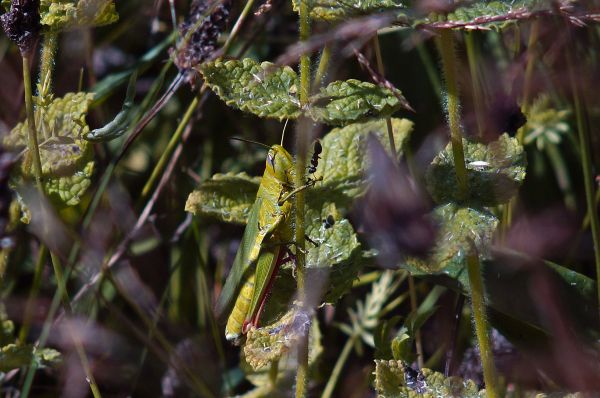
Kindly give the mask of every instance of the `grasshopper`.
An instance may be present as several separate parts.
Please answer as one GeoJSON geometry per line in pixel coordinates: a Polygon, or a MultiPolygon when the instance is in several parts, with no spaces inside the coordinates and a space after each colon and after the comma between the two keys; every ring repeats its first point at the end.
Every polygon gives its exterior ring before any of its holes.
{"type": "Polygon", "coordinates": [[[216,310],[218,314],[224,314],[236,297],[225,328],[226,340],[236,340],[252,326],[256,327],[268,293],[280,266],[293,256],[286,257],[288,244],[293,243],[293,207],[291,198],[299,191],[313,185],[315,181],[310,181],[304,186],[294,189],[294,182],[295,167],[293,157],[280,145],[272,145],[269,150],[266,160],[265,170],[257,194],[256,199],[249,213],[248,222],[230,272],[217,303],[216,310]]]}

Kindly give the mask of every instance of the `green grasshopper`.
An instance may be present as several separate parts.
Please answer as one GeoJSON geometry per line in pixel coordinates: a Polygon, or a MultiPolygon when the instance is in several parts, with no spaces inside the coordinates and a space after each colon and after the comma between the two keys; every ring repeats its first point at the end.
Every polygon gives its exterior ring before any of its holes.
{"type": "Polygon", "coordinates": [[[231,270],[217,302],[216,310],[218,314],[224,314],[238,294],[229,316],[225,330],[226,340],[236,340],[252,326],[256,327],[268,293],[280,266],[289,260],[287,245],[293,242],[292,215],[293,206],[291,199],[295,193],[316,183],[312,180],[305,185],[294,190],[293,184],[295,172],[293,157],[280,145],[272,145],[267,156],[265,170],[258,190],[256,199],[250,211],[247,224],[231,270]]]}

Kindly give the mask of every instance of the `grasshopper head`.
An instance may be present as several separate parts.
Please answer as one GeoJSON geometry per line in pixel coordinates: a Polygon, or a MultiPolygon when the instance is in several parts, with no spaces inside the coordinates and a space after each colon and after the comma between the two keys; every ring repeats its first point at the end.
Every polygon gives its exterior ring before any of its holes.
{"type": "Polygon", "coordinates": [[[265,172],[271,174],[280,181],[292,183],[294,170],[294,162],[292,156],[280,145],[272,145],[267,155],[265,172]]]}

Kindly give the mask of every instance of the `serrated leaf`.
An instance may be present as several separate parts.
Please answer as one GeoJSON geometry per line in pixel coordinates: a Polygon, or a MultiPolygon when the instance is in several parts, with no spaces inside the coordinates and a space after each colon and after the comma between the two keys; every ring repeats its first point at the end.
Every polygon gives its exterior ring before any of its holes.
{"type": "Polygon", "coordinates": [[[300,103],[298,97],[299,79],[295,71],[287,66],[283,67],[267,62],[259,63],[249,58],[241,60],[218,60],[200,65],[200,70],[204,77],[206,84],[228,105],[246,112],[252,113],[260,117],[275,118],[281,120],[288,118],[295,119],[300,115],[300,103]]]}
{"type": "Polygon", "coordinates": [[[507,202],[513,196],[525,178],[526,168],[526,157],[523,148],[516,139],[511,137],[507,134],[502,134],[496,141],[486,144],[473,142],[463,139],[464,154],[467,172],[469,192],[466,198],[461,201],[461,195],[456,176],[451,143],[435,157],[428,169],[426,176],[427,186],[434,200],[441,204],[449,202],[463,203],[472,207],[493,206],[507,202]]]}
{"type": "MultiPolygon", "coordinates": [[[[339,211],[345,211],[349,209],[356,198],[366,192],[367,184],[366,171],[368,167],[367,146],[367,138],[372,132],[389,152],[390,148],[385,119],[360,123],[355,123],[344,127],[331,130],[321,141],[323,150],[315,175],[323,177],[323,181],[317,184],[307,195],[307,202],[317,209],[322,206],[312,202],[335,202],[339,211]]],[[[412,130],[414,124],[406,119],[392,118],[392,122],[395,144],[400,153],[412,130]]]]}
{"type": "Polygon", "coordinates": [[[322,273],[324,278],[328,281],[324,301],[330,303],[334,303],[351,288],[352,284],[365,263],[361,259],[362,250],[354,229],[348,220],[341,217],[336,208],[335,204],[325,204],[320,212],[315,209],[308,209],[306,216],[306,232],[312,241],[319,245],[315,247],[312,243],[307,243],[308,252],[306,259],[306,265],[310,273],[322,273]],[[329,226],[324,221],[330,216],[334,221],[333,225],[329,226]]]}
{"type": "Polygon", "coordinates": [[[494,233],[499,220],[487,210],[459,206],[453,203],[437,207],[433,212],[433,216],[439,225],[439,231],[435,246],[429,258],[425,261],[411,258],[407,259],[406,263],[412,271],[417,268],[417,272],[432,273],[442,272],[450,266],[454,272],[462,271],[466,266],[466,259],[470,246],[470,241],[474,244],[478,251],[480,258],[488,258],[494,233]]]}
{"type": "MultiPolygon", "coordinates": [[[[35,112],[44,184],[50,199],[57,205],[75,205],[79,203],[81,197],[90,184],[90,179],[94,168],[92,146],[82,138],[89,130],[85,120],[89,105],[93,99],[93,93],[68,93],[64,97],[54,99],[46,105],[44,100],[36,97],[37,106],[35,112]]],[[[31,155],[27,149],[28,131],[27,122],[21,122],[3,140],[4,145],[11,150],[20,151],[26,150],[22,161],[21,173],[28,178],[33,178],[33,172],[31,155]]]]}
{"type": "Polygon", "coordinates": [[[458,7],[446,15],[432,13],[425,18],[414,20],[412,25],[421,28],[450,29],[466,30],[483,29],[492,29],[499,30],[503,29],[519,20],[524,20],[534,18],[538,12],[551,11],[551,3],[543,0],[477,0],[458,7]]]}
{"type": "Polygon", "coordinates": [[[371,118],[387,117],[402,107],[402,102],[398,97],[402,98],[399,92],[394,93],[389,89],[374,84],[353,79],[343,81],[336,81],[321,89],[320,93],[311,97],[308,112],[311,118],[317,121],[331,125],[343,125],[354,122],[359,122],[371,118]]]}
{"type": "Polygon", "coordinates": [[[40,0],[40,8],[41,24],[48,30],[56,32],[75,29],[83,27],[89,27],[107,25],[115,22],[119,19],[113,0],[40,0]]]}
{"type": "Polygon", "coordinates": [[[232,174],[215,174],[211,179],[204,182],[190,194],[186,202],[185,210],[199,216],[204,216],[216,218],[222,221],[240,224],[245,224],[251,207],[256,197],[260,181],[260,177],[250,177],[246,173],[232,174]]]}
{"type": "MultiPolygon", "coordinates": [[[[403,8],[403,4],[399,1],[389,0],[369,0],[365,1],[355,0],[308,0],[308,6],[310,13],[310,17],[315,20],[322,20],[330,22],[343,21],[354,17],[403,8]]],[[[299,0],[292,0],[294,10],[298,13],[299,7],[299,0]]]]}
{"type": "Polygon", "coordinates": [[[470,398],[474,398],[485,397],[485,390],[479,391],[475,383],[470,380],[465,381],[458,377],[450,377],[446,378],[443,374],[425,368],[420,371],[415,371],[408,365],[401,361],[392,360],[388,361],[382,360],[375,360],[376,367],[375,374],[375,386],[378,396],[382,398],[406,398],[429,397],[449,398],[453,397],[470,398]]]}
{"type": "Polygon", "coordinates": [[[246,336],[246,341],[243,348],[246,361],[255,371],[266,366],[273,361],[280,360],[282,356],[298,343],[302,337],[307,333],[310,326],[310,317],[306,312],[297,308],[293,308],[276,322],[268,326],[249,330],[246,336]]]}

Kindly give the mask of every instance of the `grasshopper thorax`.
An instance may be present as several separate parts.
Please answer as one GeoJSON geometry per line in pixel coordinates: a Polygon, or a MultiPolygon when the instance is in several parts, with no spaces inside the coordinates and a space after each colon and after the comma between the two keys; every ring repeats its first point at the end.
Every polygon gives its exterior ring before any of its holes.
{"type": "Polygon", "coordinates": [[[292,157],[287,150],[286,150],[280,145],[273,145],[269,150],[266,160],[265,174],[270,174],[277,179],[282,182],[292,183],[293,179],[294,166],[294,162],[292,157]]]}

